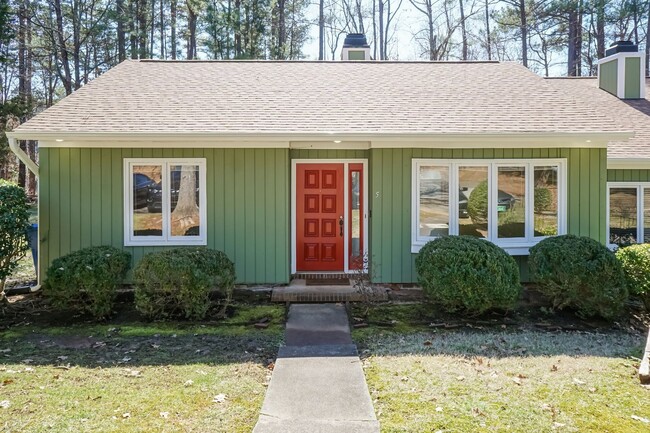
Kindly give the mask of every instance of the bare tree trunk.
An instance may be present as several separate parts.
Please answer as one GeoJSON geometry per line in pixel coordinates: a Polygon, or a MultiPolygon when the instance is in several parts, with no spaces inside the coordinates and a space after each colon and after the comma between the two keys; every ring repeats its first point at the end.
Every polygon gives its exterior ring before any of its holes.
{"type": "Polygon", "coordinates": [[[377,25],[376,21],[377,5],[377,1],[379,0],[373,0],[373,10],[372,12],[373,16],[372,20],[373,32],[373,59],[377,60],[377,25]]]}
{"type": "Polygon", "coordinates": [[[138,0],[138,10],[137,14],[138,26],[138,54],[140,59],[144,59],[147,58],[147,0],[138,0]]]}
{"type": "Polygon", "coordinates": [[[132,59],[138,59],[138,40],[137,23],[136,19],[138,11],[138,4],[139,0],[129,0],[129,20],[128,22],[129,26],[130,54],[132,59]]]}
{"type": "Polygon", "coordinates": [[[380,60],[385,60],[384,47],[384,0],[378,0],[379,25],[379,44],[380,60]]]}
{"type": "Polygon", "coordinates": [[[525,0],[520,0],[519,6],[520,18],[520,22],[522,57],[522,62],[525,67],[528,67],[528,27],[526,9],[526,5],[525,0]]]}
{"type": "Polygon", "coordinates": [[[242,54],[242,46],[241,23],[241,0],[235,0],[236,21],[234,24],[234,53],[236,58],[239,58],[242,54]]]}
{"type": "Polygon", "coordinates": [[[646,77],[650,76],[650,11],[649,9],[647,21],[646,36],[646,77]]]}
{"type": "Polygon", "coordinates": [[[66,92],[66,96],[72,94],[72,81],[68,53],[64,36],[63,25],[63,18],[61,6],[61,0],[53,0],[53,6],[56,18],[56,38],[58,45],[59,54],[63,68],[63,72],[61,76],[62,83],[66,92]]]}
{"type": "Polygon", "coordinates": [[[197,15],[194,9],[193,5],[190,4],[190,1],[187,1],[188,17],[188,28],[187,51],[187,60],[193,60],[196,55],[196,37],[197,15]]]}
{"type": "Polygon", "coordinates": [[[605,6],[606,0],[598,0],[596,16],[596,38],[597,52],[596,54],[598,59],[605,57],[605,6]]]}
{"type": "Polygon", "coordinates": [[[156,0],[151,0],[151,11],[150,20],[151,24],[150,33],[149,54],[150,58],[153,58],[154,48],[155,23],[155,10],[156,0]]]}
{"type": "Polygon", "coordinates": [[[126,45],[125,36],[124,21],[126,13],[124,6],[124,0],[116,0],[117,24],[117,32],[118,54],[118,60],[121,62],[126,59],[126,45]]]}
{"type": "Polygon", "coordinates": [[[164,0],[160,0],[160,13],[159,17],[160,19],[159,23],[160,29],[160,59],[166,59],[166,52],[165,54],[166,48],[165,33],[164,16],[165,18],[164,11],[165,11],[164,4],[164,0]]]}
{"type": "Polygon", "coordinates": [[[170,10],[170,14],[171,38],[171,58],[176,61],[177,55],[177,40],[176,33],[177,11],[177,0],[171,0],[170,10]]]}
{"type": "Polygon", "coordinates": [[[324,11],[324,0],[320,0],[319,3],[319,60],[324,60],[325,41],[324,24],[325,26],[324,11]]]}
{"type": "Polygon", "coordinates": [[[492,60],[491,37],[490,25],[489,6],[489,0],[485,0],[485,16],[486,30],[486,34],[487,42],[486,40],[488,60],[492,60]]]}
{"type": "Polygon", "coordinates": [[[468,60],[468,44],[466,26],[466,20],[464,11],[464,7],[463,0],[459,0],[460,15],[461,23],[460,21],[461,26],[462,44],[462,60],[468,60]]]}

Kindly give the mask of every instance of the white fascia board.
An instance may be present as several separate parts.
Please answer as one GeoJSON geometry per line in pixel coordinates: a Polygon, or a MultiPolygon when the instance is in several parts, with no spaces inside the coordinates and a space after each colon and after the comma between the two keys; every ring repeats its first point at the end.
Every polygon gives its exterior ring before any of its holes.
{"type": "Polygon", "coordinates": [[[176,147],[207,148],[317,148],[339,149],[402,148],[516,148],[527,147],[540,148],[581,147],[586,148],[605,147],[609,141],[624,141],[634,136],[632,131],[602,132],[555,133],[482,133],[470,134],[420,133],[346,133],[338,134],[329,132],[300,134],[243,132],[226,134],[216,133],[183,132],[175,133],[135,133],[131,132],[113,133],[58,133],[30,131],[14,131],[7,134],[9,138],[38,140],[41,147],[108,147],[119,148],[123,147],[164,148],[176,147]]]}

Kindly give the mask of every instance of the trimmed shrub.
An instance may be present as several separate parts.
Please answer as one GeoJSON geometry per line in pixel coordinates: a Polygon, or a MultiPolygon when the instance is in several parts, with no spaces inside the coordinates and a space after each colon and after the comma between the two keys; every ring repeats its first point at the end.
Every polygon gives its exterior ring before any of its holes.
{"type": "Polygon", "coordinates": [[[621,264],[626,280],[629,292],[640,297],[644,303],[646,310],[650,311],[650,244],[638,244],[618,249],[616,253],[617,258],[621,264]]]}
{"type": "Polygon", "coordinates": [[[482,181],[473,189],[468,200],[467,210],[471,219],[474,224],[482,224],[487,222],[488,212],[488,181],[482,181]]]}
{"type": "Polygon", "coordinates": [[[196,320],[203,319],[212,305],[210,299],[210,290],[219,289],[225,299],[219,314],[223,315],[232,295],[235,279],[234,263],[223,252],[205,248],[179,248],[145,255],[134,270],[135,288],[135,301],[136,309],[147,318],[152,319],[179,317],[196,320]]]}
{"type": "Polygon", "coordinates": [[[563,235],[544,239],[530,250],[529,262],[531,275],[539,286],[539,290],[551,300],[554,308],[561,309],[568,307],[575,308],[581,317],[599,316],[611,320],[621,314],[628,295],[623,271],[614,253],[597,241],[587,237],[580,237],[573,235],[563,235]]]}
{"type": "Polygon", "coordinates": [[[28,249],[27,236],[27,232],[29,225],[29,217],[27,201],[24,190],[15,184],[0,179],[0,299],[4,299],[4,288],[6,280],[17,266],[19,260],[28,249]]]}
{"type": "Polygon", "coordinates": [[[428,242],[421,250],[416,259],[416,266],[419,282],[426,296],[435,302],[440,303],[445,310],[451,312],[462,310],[471,314],[480,314],[491,309],[510,309],[514,306],[520,294],[521,288],[518,268],[515,260],[502,249],[488,241],[469,236],[447,236],[428,242]]]}
{"type": "Polygon", "coordinates": [[[51,301],[53,306],[60,309],[73,310],[90,314],[97,319],[102,319],[110,315],[114,304],[117,288],[123,281],[130,267],[131,256],[128,252],[109,246],[87,247],[54,260],[47,272],[47,278],[44,288],[44,293],[51,301]]]}

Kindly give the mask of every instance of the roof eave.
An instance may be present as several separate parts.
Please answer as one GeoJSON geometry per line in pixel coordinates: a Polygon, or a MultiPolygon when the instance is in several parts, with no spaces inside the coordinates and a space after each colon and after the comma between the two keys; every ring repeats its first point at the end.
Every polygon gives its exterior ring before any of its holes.
{"type": "Polygon", "coordinates": [[[6,133],[8,137],[19,140],[38,140],[40,145],[48,147],[124,147],[136,145],[143,147],[169,146],[189,141],[188,145],[195,147],[216,147],[227,144],[240,147],[292,147],[292,143],[331,143],[333,149],[335,144],[353,142],[367,142],[368,148],[405,147],[429,147],[433,145],[443,145],[469,147],[521,147],[522,145],[540,147],[605,147],[609,141],[625,141],[635,135],[630,131],[590,132],[530,132],[448,133],[362,132],[357,133],[315,132],[301,133],[244,131],[232,132],[206,132],[180,131],[172,133],[140,132],[60,132],[29,130],[25,131],[18,130],[6,133]]]}

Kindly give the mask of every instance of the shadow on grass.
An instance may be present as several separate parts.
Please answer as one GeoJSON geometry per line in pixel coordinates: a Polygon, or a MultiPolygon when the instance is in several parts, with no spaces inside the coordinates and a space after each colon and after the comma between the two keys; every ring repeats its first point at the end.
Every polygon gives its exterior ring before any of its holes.
{"type": "Polygon", "coordinates": [[[540,313],[539,309],[521,310],[505,315],[490,314],[477,318],[471,318],[441,313],[425,303],[413,304],[387,304],[374,307],[366,319],[369,326],[353,330],[353,338],[357,343],[363,356],[443,355],[467,357],[489,357],[493,358],[551,356],[564,355],[574,357],[588,356],[609,357],[641,357],[646,335],[642,331],[626,325],[624,321],[612,323],[601,321],[582,321],[570,312],[551,314],[540,313]]]}
{"type": "Polygon", "coordinates": [[[95,368],[203,364],[209,365],[251,362],[266,366],[273,361],[283,340],[284,320],[284,307],[275,305],[235,304],[228,318],[218,320],[209,318],[200,322],[181,321],[149,322],[142,321],[130,305],[118,305],[118,312],[112,319],[102,323],[92,322],[86,317],[52,311],[35,297],[25,297],[11,304],[0,317],[0,364],[23,364],[47,366],[56,366],[63,369],[75,366],[95,368]],[[267,328],[257,329],[255,324],[262,320],[267,328]]]}

